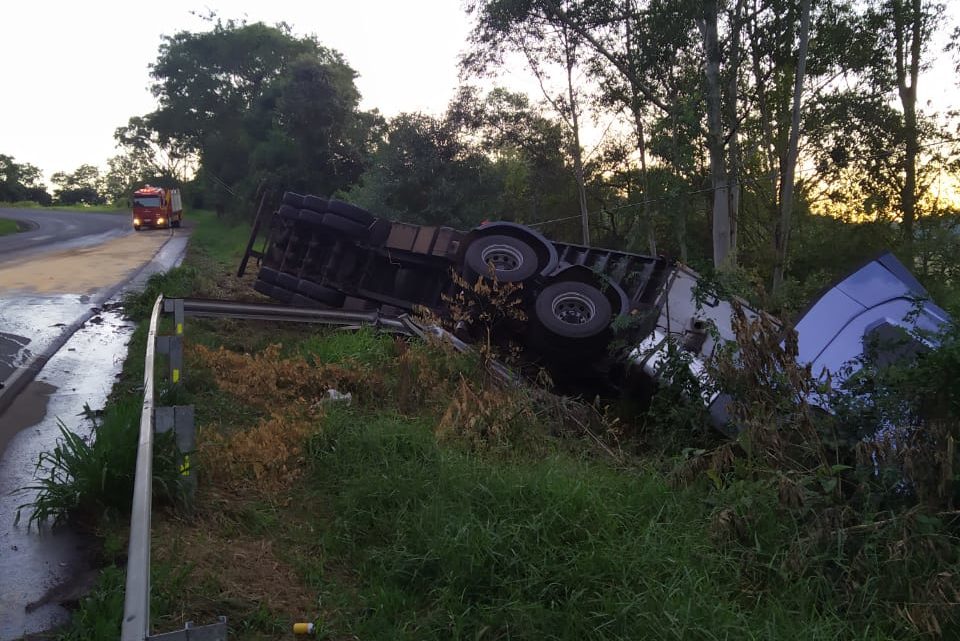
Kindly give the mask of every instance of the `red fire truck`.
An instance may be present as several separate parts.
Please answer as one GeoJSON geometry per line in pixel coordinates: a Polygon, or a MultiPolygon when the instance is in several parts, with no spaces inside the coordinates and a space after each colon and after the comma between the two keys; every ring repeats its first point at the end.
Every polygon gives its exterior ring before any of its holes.
{"type": "Polygon", "coordinates": [[[147,185],[133,192],[133,228],[138,231],[143,227],[180,227],[183,213],[180,191],[176,189],[166,189],[147,185]]]}

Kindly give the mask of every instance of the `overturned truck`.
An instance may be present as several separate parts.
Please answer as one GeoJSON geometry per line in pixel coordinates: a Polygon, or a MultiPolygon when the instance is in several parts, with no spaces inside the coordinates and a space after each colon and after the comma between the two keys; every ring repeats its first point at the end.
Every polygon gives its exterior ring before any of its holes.
{"type": "MultiPolygon", "coordinates": [[[[259,261],[255,290],[283,303],[308,308],[340,308],[403,313],[421,306],[450,322],[450,303],[465,284],[486,279],[511,286],[527,322],[508,324],[508,338],[523,349],[524,361],[547,369],[559,384],[580,389],[632,379],[656,382],[668,343],[682,348],[695,375],[705,376],[705,365],[725,341],[734,341],[731,301],[701,291],[697,273],[665,258],[554,241],[527,226],[510,222],[488,222],[468,231],[390,221],[344,201],[286,192],[278,209],[268,213],[261,207],[238,273],[242,276],[251,257],[259,261]],[[262,250],[254,250],[262,226],[265,232],[262,250]]],[[[874,259],[824,293],[797,323],[802,357],[813,363],[835,366],[858,356],[867,337],[897,329],[909,335],[915,327],[934,330],[948,319],[944,311],[927,301],[924,289],[891,254],[874,259]],[[919,305],[919,314],[904,315],[904,309],[919,305]]],[[[725,397],[714,392],[702,398],[719,426],[725,421],[725,397]]],[[[747,315],[757,314],[744,304],[747,315]]]]}

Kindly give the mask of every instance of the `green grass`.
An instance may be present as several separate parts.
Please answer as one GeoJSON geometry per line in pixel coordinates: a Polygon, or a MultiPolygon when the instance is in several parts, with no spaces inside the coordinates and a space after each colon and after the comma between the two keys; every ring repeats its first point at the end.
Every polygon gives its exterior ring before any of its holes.
{"type": "Polygon", "coordinates": [[[92,592],[81,600],[77,609],[73,612],[70,625],[61,630],[55,638],[59,641],[100,641],[106,639],[117,639],[120,635],[124,596],[125,573],[122,569],[112,565],[103,569],[92,592]]]}
{"type": "Polygon", "coordinates": [[[0,218],[0,236],[8,235],[19,232],[20,230],[18,223],[16,221],[7,219],[0,218]]]}
{"type": "Polygon", "coordinates": [[[250,225],[246,223],[238,223],[217,218],[214,212],[203,210],[185,212],[185,221],[192,221],[194,227],[192,233],[190,250],[222,267],[232,266],[235,271],[249,237],[250,225]]]}
{"type": "Polygon", "coordinates": [[[336,364],[351,363],[366,366],[384,365],[393,356],[391,336],[365,326],[358,331],[321,331],[297,341],[294,351],[318,364],[336,364]]]}
{"type": "MultiPolygon", "coordinates": [[[[817,580],[747,590],[740,559],[713,543],[709,514],[701,488],[673,490],[659,473],[645,467],[623,470],[561,454],[532,462],[487,460],[436,444],[429,421],[345,410],[332,413],[311,445],[309,493],[297,497],[300,511],[325,517],[310,524],[322,533],[320,547],[328,556],[299,558],[304,576],[312,577],[323,601],[333,600],[342,616],[328,627],[366,639],[548,638],[553,639],[883,639],[875,621],[849,620],[826,601],[817,580]],[[350,566],[360,585],[344,583],[328,568],[350,566]]],[[[754,509],[764,511],[766,497],[760,496],[754,509]]]]}

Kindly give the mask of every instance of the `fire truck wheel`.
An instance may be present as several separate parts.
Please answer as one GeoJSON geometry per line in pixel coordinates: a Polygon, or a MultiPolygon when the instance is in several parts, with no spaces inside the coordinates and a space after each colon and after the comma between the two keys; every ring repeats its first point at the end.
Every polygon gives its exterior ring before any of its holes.
{"type": "Polygon", "coordinates": [[[312,195],[302,196],[302,209],[307,209],[321,214],[326,212],[328,207],[328,203],[327,199],[312,195]]]}
{"type": "Polygon", "coordinates": [[[527,242],[511,236],[501,235],[489,235],[477,239],[470,244],[465,255],[464,262],[470,273],[468,278],[474,278],[478,275],[489,276],[491,263],[496,277],[499,282],[521,282],[534,276],[540,271],[536,252],[527,242]]]}
{"type": "Polygon", "coordinates": [[[561,281],[552,284],[543,289],[535,301],[534,310],[536,318],[545,329],[558,336],[566,338],[581,339],[594,337],[606,330],[612,318],[612,307],[606,296],[594,285],[577,281],[561,281]]]}
{"type": "Polygon", "coordinates": [[[297,220],[298,216],[300,210],[290,205],[284,204],[278,209],[277,214],[282,218],[289,220],[297,220]]]}
{"type": "Polygon", "coordinates": [[[290,206],[296,209],[300,209],[304,207],[304,196],[287,190],[282,197],[282,203],[290,206]]]}
{"type": "Polygon", "coordinates": [[[137,225],[135,225],[134,228],[135,231],[139,231],[141,230],[141,226],[137,225]]]}
{"type": "Polygon", "coordinates": [[[297,291],[310,299],[335,307],[341,307],[344,301],[345,296],[342,292],[301,278],[297,286],[297,291]]]}
{"type": "Polygon", "coordinates": [[[364,209],[348,203],[335,199],[331,199],[327,205],[326,211],[330,213],[334,214],[365,227],[369,227],[376,217],[370,212],[364,209]]]}
{"type": "Polygon", "coordinates": [[[350,238],[357,240],[366,240],[369,235],[367,226],[333,213],[328,213],[323,215],[322,225],[327,228],[350,238]]]}

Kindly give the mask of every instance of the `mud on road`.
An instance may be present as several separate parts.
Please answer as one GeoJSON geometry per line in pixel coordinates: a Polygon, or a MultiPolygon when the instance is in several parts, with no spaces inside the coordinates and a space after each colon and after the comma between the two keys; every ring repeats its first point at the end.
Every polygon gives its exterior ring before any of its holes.
{"type": "Polygon", "coordinates": [[[60,293],[91,294],[118,283],[152,257],[170,237],[170,232],[165,230],[152,230],[109,240],[101,245],[72,249],[39,256],[23,262],[0,266],[0,295],[5,296],[11,292],[21,291],[48,294],[60,293]]]}

